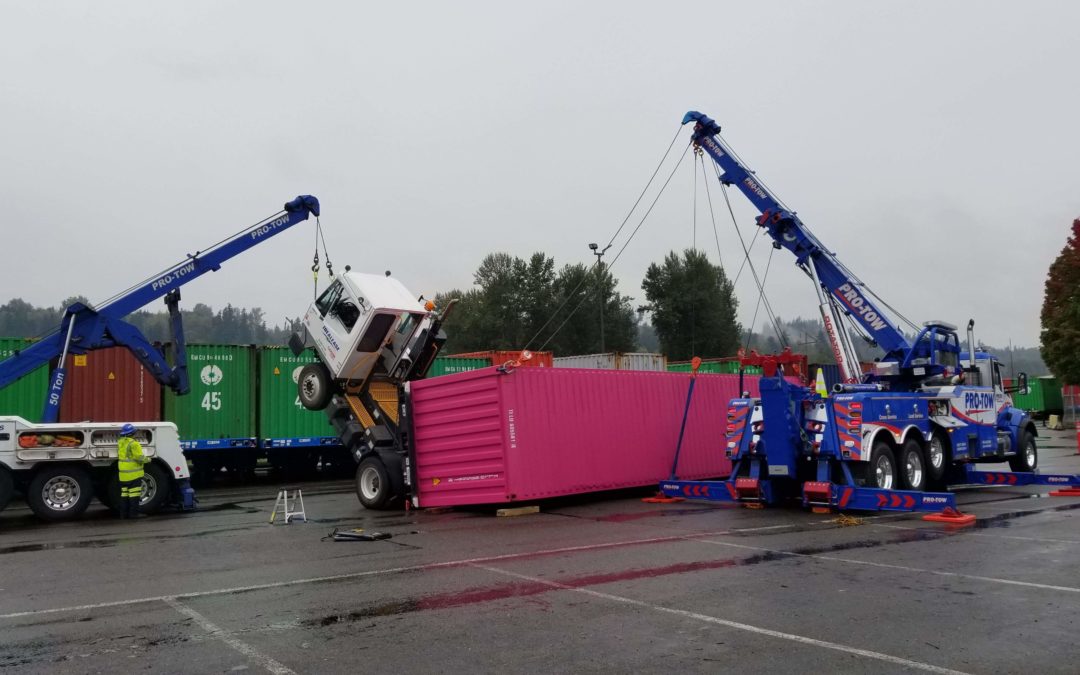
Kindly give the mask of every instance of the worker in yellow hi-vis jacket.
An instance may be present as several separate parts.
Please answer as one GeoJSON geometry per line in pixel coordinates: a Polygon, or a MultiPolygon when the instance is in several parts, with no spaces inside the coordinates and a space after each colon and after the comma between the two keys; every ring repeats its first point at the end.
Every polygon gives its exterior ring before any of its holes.
{"type": "Polygon", "coordinates": [[[142,493],[142,486],[144,474],[144,466],[149,460],[145,455],[140,444],[134,437],[136,429],[133,424],[126,423],[121,428],[118,446],[118,464],[120,491],[120,514],[123,519],[138,517],[142,493]]]}

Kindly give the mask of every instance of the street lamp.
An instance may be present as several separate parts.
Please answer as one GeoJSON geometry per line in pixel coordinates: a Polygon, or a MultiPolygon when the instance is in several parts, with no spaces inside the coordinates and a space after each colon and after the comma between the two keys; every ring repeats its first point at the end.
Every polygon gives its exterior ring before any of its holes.
{"type": "Polygon", "coordinates": [[[605,353],[604,326],[604,307],[606,303],[606,290],[604,286],[602,257],[611,246],[611,243],[602,249],[595,243],[589,243],[589,248],[597,258],[598,272],[598,290],[600,294],[600,306],[599,310],[600,318],[600,353],[605,353]]]}

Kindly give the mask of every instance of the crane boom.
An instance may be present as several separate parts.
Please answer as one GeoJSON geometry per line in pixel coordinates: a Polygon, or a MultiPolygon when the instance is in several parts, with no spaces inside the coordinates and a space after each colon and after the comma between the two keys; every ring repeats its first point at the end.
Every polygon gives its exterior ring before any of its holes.
{"type": "Polygon", "coordinates": [[[179,288],[208,272],[217,271],[223,263],[313,215],[319,217],[320,209],[317,197],[302,195],[285,204],[281,211],[205,251],[189,254],[185,260],[119,294],[95,308],[82,303],[74,303],[65,309],[60,329],[0,362],[0,389],[54,359],[59,360],[52,374],[42,422],[57,421],[66,374],[66,358],[68,354],[84,354],[88,351],[111,346],[125,346],[158,381],[182,395],[189,390],[182,326],[178,304],[180,299],[179,288]],[[161,350],[150,342],[138,329],[122,319],[155,300],[164,297],[169,310],[176,353],[174,365],[170,366],[161,350]]]}
{"type": "Polygon", "coordinates": [[[864,291],[865,285],[849,270],[815,237],[796,214],[788,209],[743,163],[719,135],[720,127],[715,121],[700,112],[690,111],[683,117],[683,124],[694,123],[693,142],[710,156],[723,172],[719,179],[725,184],[736,186],[759,212],[758,225],[767,230],[776,248],[784,248],[796,255],[796,263],[813,279],[819,299],[819,305],[835,358],[844,371],[845,379],[854,380],[860,374],[857,355],[842,322],[843,317],[850,317],[889,355],[900,357],[910,352],[913,347],[900,326],[864,291]]]}

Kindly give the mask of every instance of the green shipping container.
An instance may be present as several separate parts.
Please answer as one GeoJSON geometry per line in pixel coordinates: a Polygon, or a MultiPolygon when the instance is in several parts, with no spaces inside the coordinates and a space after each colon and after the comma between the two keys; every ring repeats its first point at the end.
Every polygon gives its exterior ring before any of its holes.
{"type": "Polygon", "coordinates": [[[185,449],[208,449],[224,447],[235,447],[238,443],[221,443],[218,439],[254,439],[256,435],[255,420],[255,393],[256,389],[255,350],[253,346],[223,345],[187,345],[188,372],[191,388],[190,394],[179,396],[166,389],[164,400],[164,419],[176,423],[185,449]]]}
{"type": "MultiPolygon", "coordinates": [[[[43,365],[15,382],[0,390],[0,414],[20,416],[32,422],[38,422],[42,413],[48,388],[48,367],[43,365]]],[[[0,362],[13,355],[16,350],[21,350],[32,344],[31,340],[23,338],[0,338],[0,362]]]]}
{"type": "Polygon", "coordinates": [[[1028,384],[1030,392],[1026,394],[1018,393],[1012,394],[1014,407],[1024,410],[1045,413],[1061,413],[1064,408],[1060,381],[1051,375],[1029,379],[1028,384]]]}
{"type": "MultiPolygon", "coordinates": [[[[713,361],[703,360],[697,372],[701,373],[724,374],[738,374],[740,365],[738,361],[713,361]]],[[[669,363],[666,369],[670,372],[691,372],[691,364],[688,362],[679,362],[669,363]]],[[[761,374],[762,370],[759,366],[746,366],[744,374],[761,374]]]]}
{"type": "Polygon", "coordinates": [[[298,358],[289,349],[281,347],[263,347],[258,350],[259,373],[258,434],[259,438],[272,444],[289,445],[320,445],[320,439],[334,438],[336,434],[323,411],[311,411],[303,407],[298,397],[297,382],[300,371],[305,365],[317,361],[313,350],[308,349],[298,358]]]}
{"type": "Polygon", "coordinates": [[[428,372],[427,376],[428,378],[462,372],[472,371],[491,366],[491,358],[458,357],[437,357],[428,372]]]}

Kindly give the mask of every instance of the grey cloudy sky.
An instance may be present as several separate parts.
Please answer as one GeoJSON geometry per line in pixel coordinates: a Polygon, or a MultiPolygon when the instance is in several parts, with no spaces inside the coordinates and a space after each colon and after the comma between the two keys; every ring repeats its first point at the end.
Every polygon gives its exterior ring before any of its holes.
{"type": "MultiPolygon", "coordinates": [[[[417,294],[467,286],[480,259],[495,249],[523,256],[540,249],[562,263],[591,261],[587,242],[608,240],[639,193],[688,109],[702,110],[723,124],[725,137],[840,258],[889,302],[913,319],[976,320],[982,340],[1037,345],[1045,269],[1062,248],[1072,219],[1080,215],[1078,3],[954,2],[473,3],[138,2],[2,2],[4,38],[0,43],[0,176],[5,254],[0,270],[0,302],[16,296],[46,306],[78,293],[96,301],[273,212],[299,192],[318,195],[333,261],[367,271],[390,270],[417,294]]],[[[301,313],[311,297],[312,226],[300,225],[184,288],[184,304],[262,306],[271,322],[301,313]]],[[[614,269],[624,292],[643,302],[640,282],[648,263],[692,244],[692,173],[687,162],[614,269]]],[[[766,291],[783,317],[816,314],[814,292],[786,255],[776,255],[766,291]]],[[[724,266],[737,267],[741,254],[730,218],[717,213],[724,266]]],[[[697,243],[715,259],[718,251],[700,192],[697,243]]],[[[750,321],[757,295],[748,274],[737,286],[743,323],[750,321]]],[[[734,201],[739,222],[749,232],[754,214],[741,196],[734,201]]],[[[751,256],[763,267],[770,249],[760,244],[751,256]]]]}

